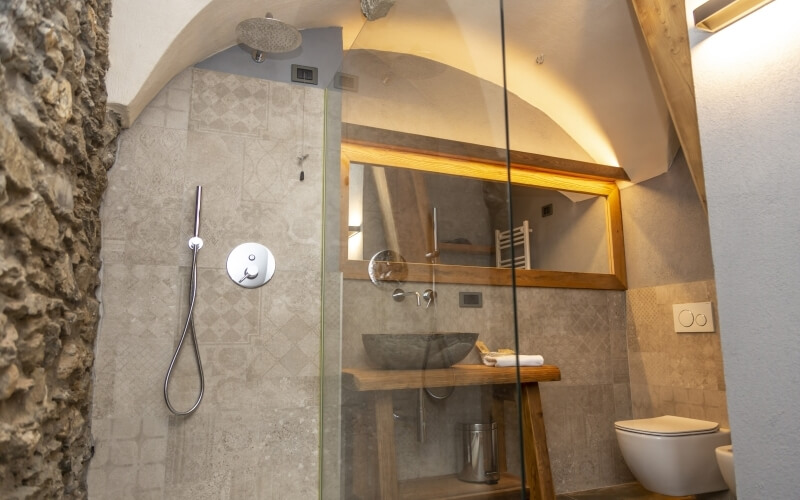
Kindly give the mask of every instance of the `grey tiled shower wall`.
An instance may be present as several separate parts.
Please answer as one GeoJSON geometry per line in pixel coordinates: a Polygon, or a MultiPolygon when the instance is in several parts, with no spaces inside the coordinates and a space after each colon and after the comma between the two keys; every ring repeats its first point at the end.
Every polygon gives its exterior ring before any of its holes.
{"type": "MultiPolygon", "coordinates": [[[[175,77],[148,106],[132,128],[121,133],[117,162],[111,170],[103,207],[102,323],[98,334],[92,431],[97,445],[88,480],[92,498],[311,498],[317,495],[320,328],[320,250],[324,90],[190,68],[175,77]],[[206,379],[206,396],[194,417],[173,417],[168,413],[161,394],[164,376],[186,314],[191,254],[186,242],[192,234],[196,185],[204,185],[200,234],[205,244],[199,253],[198,291],[195,320],[206,379]],[[226,256],[235,246],[251,240],[266,245],[276,257],[277,269],[272,280],[262,288],[244,289],[233,283],[226,273],[226,256]],[[305,154],[305,180],[300,182],[297,157],[305,154]]],[[[183,350],[172,386],[173,405],[181,410],[190,407],[198,390],[190,343],[183,350]]]]}

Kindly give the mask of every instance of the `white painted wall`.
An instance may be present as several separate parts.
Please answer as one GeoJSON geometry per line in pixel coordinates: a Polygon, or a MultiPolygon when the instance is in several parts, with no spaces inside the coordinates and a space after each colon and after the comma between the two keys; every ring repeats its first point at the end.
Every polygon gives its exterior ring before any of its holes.
{"type": "MultiPolygon", "coordinates": [[[[800,188],[800,32],[797,28],[800,1],[776,0],[748,17],[709,37],[691,28],[692,59],[707,188],[712,249],[718,294],[726,384],[735,455],[739,499],[798,498],[797,473],[800,469],[800,265],[800,207],[797,201],[800,188]]],[[[701,0],[686,1],[688,16],[701,0]]]]}

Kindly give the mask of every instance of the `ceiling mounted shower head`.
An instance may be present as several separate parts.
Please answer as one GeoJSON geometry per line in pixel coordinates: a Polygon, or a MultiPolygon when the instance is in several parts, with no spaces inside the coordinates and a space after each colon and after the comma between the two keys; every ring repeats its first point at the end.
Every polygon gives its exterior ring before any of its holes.
{"type": "Polygon", "coordinates": [[[250,18],[239,23],[236,28],[236,32],[238,41],[257,51],[272,53],[280,53],[292,51],[300,46],[302,42],[302,36],[298,30],[292,26],[273,18],[268,12],[265,18],[250,18]]]}

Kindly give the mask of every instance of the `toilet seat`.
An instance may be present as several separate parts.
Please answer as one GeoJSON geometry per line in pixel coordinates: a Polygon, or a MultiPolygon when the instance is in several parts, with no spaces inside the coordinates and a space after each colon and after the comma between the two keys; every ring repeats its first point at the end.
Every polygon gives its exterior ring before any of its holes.
{"type": "Polygon", "coordinates": [[[615,422],[615,427],[620,430],[641,434],[660,436],[686,436],[715,433],[719,428],[719,424],[714,422],[687,418],[669,415],[659,417],[615,422]]]}

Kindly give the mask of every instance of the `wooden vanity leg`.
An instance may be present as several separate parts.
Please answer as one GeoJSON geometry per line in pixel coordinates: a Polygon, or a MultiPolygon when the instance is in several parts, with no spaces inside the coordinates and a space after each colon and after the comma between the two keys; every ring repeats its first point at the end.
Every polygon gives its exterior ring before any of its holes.
{"type": "Polygon", "coordinates": [[[379,483],[380,499],[385,500],[395,500],[399,498],[395,443],[392,395],[392,391],[377,391],[374,396],[375,406],[379,483]]]}
{"type": "Polygon", "coordinates": [[[528,383],[522,385],[523,425],[524,443],[524,452],[526,472],[526,482],[531,492],[532,500],[554,500],[555,496],[546,439],[542,408],[538,383],[528,383]]]}
{"type": "Polygon", "coordinates": [[[497,423],[498,472],[505,473],[507,470],[506,445],[505,440],[505,423],[504,402],[496,390],[496,386],[482,386],[484,405],[489,406],[490,421],[497,423]]]}

